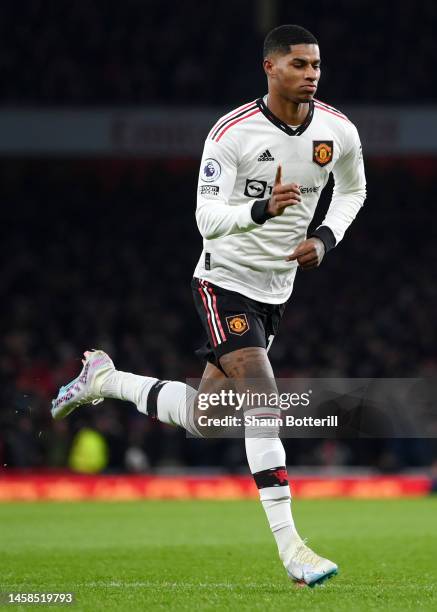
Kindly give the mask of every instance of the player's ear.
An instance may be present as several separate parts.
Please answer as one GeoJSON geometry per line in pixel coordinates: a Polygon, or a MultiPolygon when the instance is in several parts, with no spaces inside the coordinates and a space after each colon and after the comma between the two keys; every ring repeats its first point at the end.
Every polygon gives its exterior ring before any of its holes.
{"type": "Polygon", "coordinates": [[[264,58],[263,63],[264,70],[267,76],[270,76],[274,75],[274,64],[271,59],[272,58],[264,58]]]}

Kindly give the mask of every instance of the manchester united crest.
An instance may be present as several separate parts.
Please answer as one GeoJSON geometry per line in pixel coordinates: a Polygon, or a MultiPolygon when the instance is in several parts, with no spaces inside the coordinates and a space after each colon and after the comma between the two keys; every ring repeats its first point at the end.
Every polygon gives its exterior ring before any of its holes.
{"type": "Polygon", "coordinates": [[[313,161],[317,164],[322,167],[326,165],[332,161],[333,155],[333,140],[329,141],[313,141],[313,161]]]}
{"type": "Polygon", "coordinates": [[[245,314],[240,314],[238,315],[234,315],[226,317],[226,321],[230,333],[237,335],[242,335],[249,330],[249,324],[247,318],[245,314]]]}

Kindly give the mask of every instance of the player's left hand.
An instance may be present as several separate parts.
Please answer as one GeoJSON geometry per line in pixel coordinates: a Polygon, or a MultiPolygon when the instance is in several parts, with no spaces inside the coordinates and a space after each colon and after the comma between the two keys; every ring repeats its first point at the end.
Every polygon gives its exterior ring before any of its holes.
{"type": "Polygon", "coordinates": [[[321,264],[325,253],[325,248],[323,242],[318,238],[313,237],[303,241],[296,247],[293,253],[286,258],[286,261],[292,261],[296,260],[301,268],[305,270],[316,268],[321,264]]]}

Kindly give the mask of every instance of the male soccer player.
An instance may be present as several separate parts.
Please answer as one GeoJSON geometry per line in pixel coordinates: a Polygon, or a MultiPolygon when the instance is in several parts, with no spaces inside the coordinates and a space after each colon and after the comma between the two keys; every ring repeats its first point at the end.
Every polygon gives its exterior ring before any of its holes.
{"type": "MultiPolygon", "coordinates": [[[[268,94],[232,111],[217,121],[207,137],[200,169],[196,218],[205,244],[192,281],[195,303],[209,339],[200,352],[208,360],[199,391],[228,379],[235,379],[243,389],[246,381],[258,380],[274,390],[274,375],[268,356],[268,347],[277,331],[287,301],[291,294],[297,267],[307,270],[319,266],[325,254],[339,243],[365,200],[365,178],[359,137],[356,128],[340,111],[314,98],[320,76],[320,58],[317,40],[310,32],[296,25],[284,25],[271,31],[265,38],[263,63],[268,82],[268,94]],[[325,222],[307,238],[306,234],[321,192],[332,171],[336,182],[325,222]]],[[[180,382],[168,381],[117,371],[109,357],[102,351],[87,351],[80,376],[61,389],[52,409],[53,418],[62,418],[81,405],[108,397],[133,401],[140,411],[164,422],[182,426],[192,434],[199,435],[195,390],[180,382]]],[[[291,514],[291,496],[287,478],[285,452],[276,427],[272,425],[259,437],[248,428],[245,439],[247,459],[283,563],[291,579],[298,583],[313,586],[336,574],[338,569],[336,564],[319,556],[306,546],[298,534],[291,514]]]]}

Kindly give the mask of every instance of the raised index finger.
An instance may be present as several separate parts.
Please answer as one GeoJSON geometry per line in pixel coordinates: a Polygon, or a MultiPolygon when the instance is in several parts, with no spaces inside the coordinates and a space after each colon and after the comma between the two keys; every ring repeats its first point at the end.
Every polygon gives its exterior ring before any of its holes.
{"type": "Polygon", "coordinates": [[[278,167],[276,173],[274,184],[275,186],[281,184],[282,173],[282,169],[281,165],[278,165],[278,167]]]}

